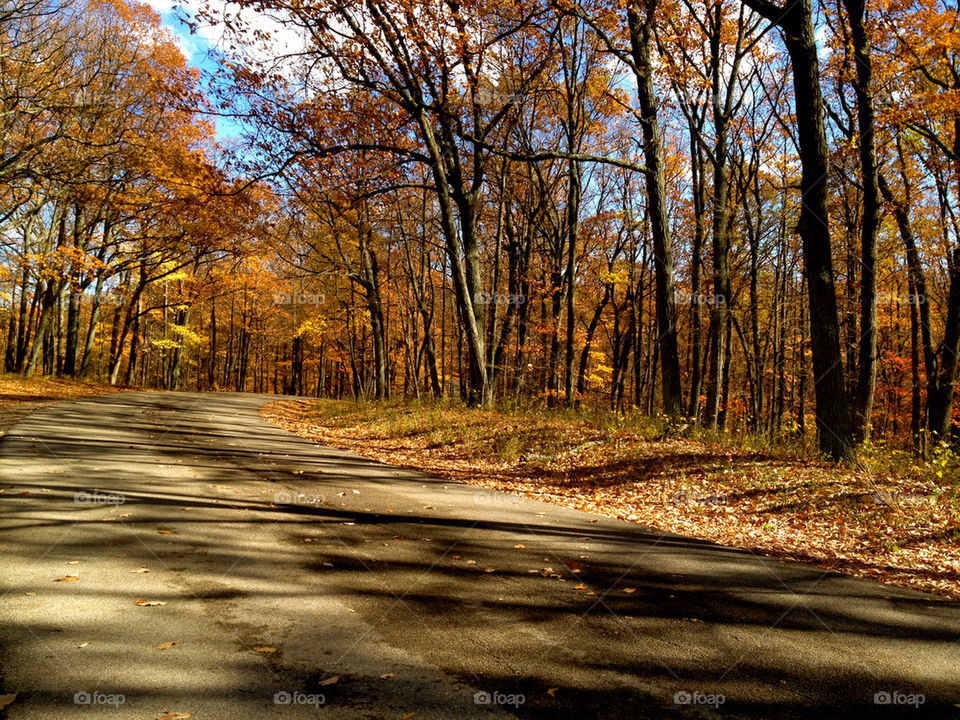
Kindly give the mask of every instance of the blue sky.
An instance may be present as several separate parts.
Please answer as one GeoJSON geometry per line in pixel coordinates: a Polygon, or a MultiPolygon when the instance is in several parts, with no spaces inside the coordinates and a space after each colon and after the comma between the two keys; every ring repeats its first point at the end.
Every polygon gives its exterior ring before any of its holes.
{"type": "MultiPolygon", "coordinates": [[[[190,29],[181,19],[187,11],[174,0],[142,0],[160,15],[164,25],[174,36],[188,62],[200,70],[205,78],[215,71],[218,63],[211,55],[211,50],[216,48],[220,40],[222,31],[212,27],[203,27],[193,34],[190,29]]],[[[240,128],[234,121],[228,118],[215,118],[218,136],[223,140],[238,136],[240,128]]],[[[183,5],[190,6],[191,2],[187,0],[183,5]]]]}

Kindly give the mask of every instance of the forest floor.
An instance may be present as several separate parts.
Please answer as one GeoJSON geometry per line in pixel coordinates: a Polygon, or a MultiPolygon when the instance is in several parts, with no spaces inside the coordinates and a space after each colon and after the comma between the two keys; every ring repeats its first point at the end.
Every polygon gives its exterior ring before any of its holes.
{"type": "Polygon", "coordinates": [[[383,463],[419,470],[428,474],[553,503],[877,581],[960,599],[960,472],[952,455],[941,455],[926,463],[915,462],[909,453],[874,447],[866,448],[857,467],[838,466],[779,450],[759,450],[726,442],[664,436],[653,422],[620,422],[561,413],[485,411],[453,407],[331,401],[281,400],[265,405],[260,415],[281,427],[322,444],[354,452],[383,463]]]}
{"type": "Polygon", "coordinates": [[[102,395],[121,391],[119,387],[77,380],[38,378],[26,380],[19,375],[0,374],[0,436],[4,435],[13,425],[42,407],[61,401],[96,395],[102,395]]]}

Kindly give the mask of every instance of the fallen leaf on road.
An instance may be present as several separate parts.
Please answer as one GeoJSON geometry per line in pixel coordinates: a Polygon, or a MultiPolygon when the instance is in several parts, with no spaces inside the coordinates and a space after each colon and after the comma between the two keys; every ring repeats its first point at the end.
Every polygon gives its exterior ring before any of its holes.
{"type": "Polygon", "coordinates": [[[630,594],[634,593],[636,589],[634,588],[623,588],[622,592],[629,594],[630,594]]]}
{"type": "Polygon", "coordinates": [[[11,704],[17,697],[17,693],[8,694],[0,695],[0,709],[4,708],[11,704]]]}
{"type": "Polygon", "coordinates": [[[166,709],[163,714],[155,720],[186,720],[192,717],[192,714],[190,713],[173,712],[166,709]]]}
{"type": "Polygon", "coordinates": [[[60,578],[55,580],[55,582],[71,582],[79,580],[79,576],[66,576],[62,578],[60,578]]]}
{"type": "Polygon", "coordinates": [[[272,654],[277,652],[277,648],[269,646],[255,646],[253,649],[258,652],[266,654],[272,654]]]}
{"type": "Polygon", "coordinates": [[[406,714],[401,717],[401,720],[410,720],[410,718],[413,718],[416,714],[415,712],[411,712],[406,714]]]}
{"type": "Polygon", "coordinates": [[[337,675],[326,679],[319,682],[319,686],[327,686],[335,684],[339,681],[340,677],[341,676],[337,675]]]}
{"type": "Polygon", "coordinates": [[[31,597],[35,597],[38,595],[34,592],[26,592],[25,595],[31,597]]]}
{"type": "Polygon", "coordinates": [[[160,644],[156,646],[156,650],[166,650],[171,648],[179,642],[175,641],[168,641],[160,644]]]}
{"type": "Polygon", "coordinates": [[[394,678],[394,674],[392,673],[385,673],[378,676],[382,679],[392,679],[394,678]]]}
{"type": "Polygon", "coordinates": [[[523,549],[526,547],[522,544],[518,544],[514,546],[514,549],[523,549]]]}
{"type": "Polygon", "coordinates": [[[574,585],[574,589],[579,590],[586,590],[587,586],[581,583],[575,586],[574,585]]]}
{"type": "Polygon", "coordinates": [[[557,691],[559,688],[550,688],[547,690],[547,694],[552,697],[553,697],[557,696],[555,695],[557,691]]]}
{"type": "Polygon", "coordinates": [[[78,649],[84,648],[90,644],[89,642],[85,642],[77,646],[78,649]]]}
{"type": "Polygon", "coordinates": [[[140,568],[133,570],[129,571],[132,573],[141,574],[150,572],[148,568],[146,567],[140,567],[140,568]]]}
{"type": "Polygon", "coordinates": [[[132,604],[139,606],[162,606],[166,604],[166,601],[158,601],[152,600],[138,599],[132,604]]]}
{"type": "Polygon", "coordinates": [[[157,531],[159,534],[170,535],[175,534],[175,532],[171,530],[162,529],[157,531]]]}
{"type": "Polygon", "coordinates": [[[70,565],[75,565],[79,564],[79,561],[68,561],[67,564],[70,565]]]}

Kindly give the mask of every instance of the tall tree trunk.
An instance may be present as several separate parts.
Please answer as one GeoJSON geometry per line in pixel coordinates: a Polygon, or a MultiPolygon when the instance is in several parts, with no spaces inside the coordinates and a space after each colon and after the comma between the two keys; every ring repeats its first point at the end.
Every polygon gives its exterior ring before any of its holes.
{"type": "Polygon", "coordinates": [[[802,201],[797,230],[801,238],[809,304],[810,332],[819,445],[822,453],[834,460],[851,459],[855,456],[853,422],[845,385],[828,211],[829,148],[826,139],[823,103],[811,0],[792,0],[785,9],[765,0],[743,0],[747,5],[781,28],[793,71],[795,115],[803,121],[796,123],[802,170],[800,187],[802,201]]]}
{"type": "Polygon", "coordinates": [[[863,203],[861,229],[861,285],[860,334],[857,382],[853,405],[853,420],[856,437],[860,442],[868,437],[876,382],[877,360],[877,234],[880,222],[880,197],[875,135],[875,117],[872,92],[872,62],[868,37],[864,24],[865,0],[843,0],[849,16],[856,73],[855,86],[859,135],[859,152],[863,190],[863,203]]]}
{"type": "Polygon", "coordinates": [[[674,269],[671,238],[666,203],[665,171],[657,105],[658,100],[653,83],[652,36],[658,0],[632,0],[627,10],[631,49],[635,71],[644,149],[645,171],[649,213],[654,248],[656,304],[662,383],[663,412],[669,416],[680,416],[683,412],[677,324],[674,289],[674,269]]]}

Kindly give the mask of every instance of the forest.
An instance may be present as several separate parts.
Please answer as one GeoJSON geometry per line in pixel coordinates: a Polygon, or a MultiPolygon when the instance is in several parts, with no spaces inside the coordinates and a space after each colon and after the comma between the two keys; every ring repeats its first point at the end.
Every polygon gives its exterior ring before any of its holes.
{"type": "Polygon", "coordinates": [[[369,399],[443,399],[479,407],[591,407],[663,417],[676,426],[750,433],[771,439],[808,438],[830,459],[849,459],[871,437],[923,452],[958,435],[956,388],[960,326],[960,10],[948,0],[379,0],[245,0],[178,6],[179,17],[197,33],[217,36],[202,67],[190,62],[179,40],[152,7],[125,0],[7,0],[0,9],[0,340],[6,373],[82,378],[122,385],[369,399]]]}

